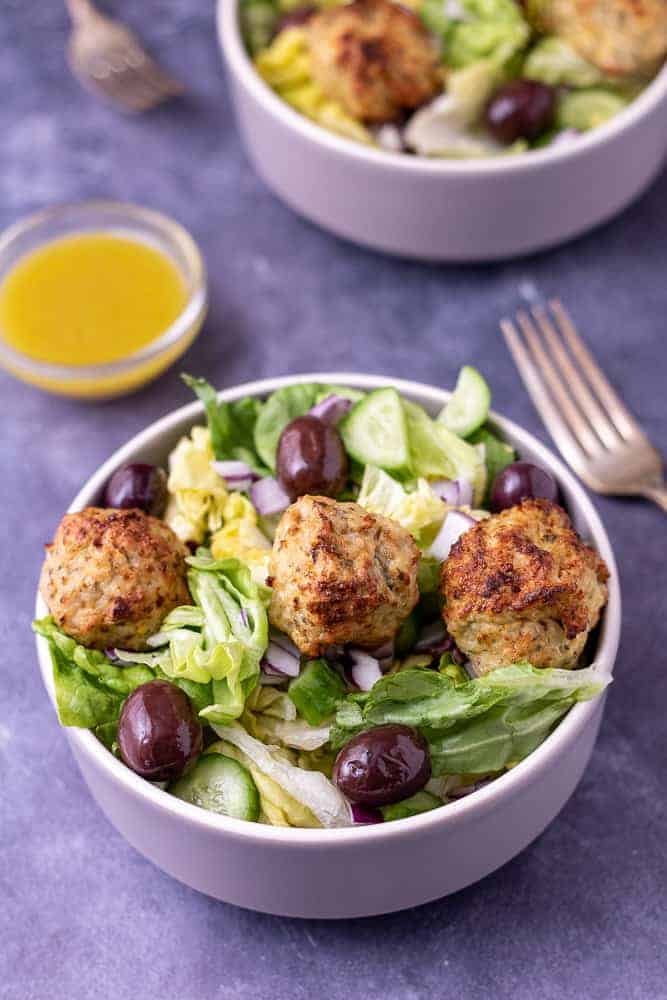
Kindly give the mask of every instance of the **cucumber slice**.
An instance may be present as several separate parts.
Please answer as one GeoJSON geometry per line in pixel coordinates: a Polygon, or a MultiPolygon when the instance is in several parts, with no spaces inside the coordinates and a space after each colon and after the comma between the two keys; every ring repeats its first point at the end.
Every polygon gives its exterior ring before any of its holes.
{"type": "Polygon", "coordinates": [[[488,385],[483,377],[477,370],[470,366],[463,366],[460,371],[454,391],[449,401],[438,416],[437,420],[454,433],[461,437],[466,437],[482,425],[487,418],[491,400],[491,394],[488,385]]]}
{"type": "Polygon", "coordinates": [[[185,801],[218,814],[251,821],[257,821],[260,809],[259,794],[250,772],[237,761],[221,753],[213,752],[202,756],[188,773],[173,783],[169,789],[170,793],[185,801]]]}
{"type": "Polygon", "coordinates": [[[400,475],[410,475],[410,452],[406,420],[400,396],[394,388],[389,387],[375,390],[355,404],[338,428],[347,451],[353,459],[365,465],[373,465],[400,475]]]}

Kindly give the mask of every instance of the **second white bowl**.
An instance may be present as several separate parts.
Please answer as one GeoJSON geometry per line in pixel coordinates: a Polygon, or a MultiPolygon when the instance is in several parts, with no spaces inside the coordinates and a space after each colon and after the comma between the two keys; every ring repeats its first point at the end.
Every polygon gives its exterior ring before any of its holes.
{"type": "Polygon", "coordinates": [[[398,255],[445,261],[477,261],[507,258],[550,247],[577,236],[617,214],[648,186],[664,163],[667,152],[667,66],[635,101],[612,121],[587,134],[572,146],[476,161],[433,160],[372,149],[333,134],[307,120],[274,94],[257,74],[246,52],[239,26],[239,0],[218,0],[218,30],[240,126],[251,161],[271,189],[298,213],[329,230],[356,243],[398,255]]]}

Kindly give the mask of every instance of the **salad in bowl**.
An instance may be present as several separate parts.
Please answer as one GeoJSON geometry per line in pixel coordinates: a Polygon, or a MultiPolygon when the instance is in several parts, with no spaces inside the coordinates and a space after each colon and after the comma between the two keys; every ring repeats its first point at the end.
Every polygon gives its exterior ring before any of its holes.
{"type": "Polygon", "coordinates": [[[260,76],[287,104],[326,129],[365,144],[396,153],[445,158],[476,158],[523,152],[555,144],[569,144],[621,112],[652,80],[667,55],[667,11],[662,0],[522,0],[280,0],[240,0],[240,17],[246,45],[260,76]]]}
{"type": "Polygon", "coordinates": [[[204,379],[186,378],[205,406],[207,425],[192,427],[169,454],[168,469],[136,462],[119,466],[108,480],[97,504],[64,516],[46,553],[39,589],[50,614],[33,623],[49,648],[60,723],[88,729],[130,769],[168,795],[223,816],[276,827],[333,828],[385,823],[446,807],[504,774],[540,746],[576,702],[599,697],[610,677],[596,669],[592,636],[607,601],[607,565],[578,535],[563,506],[552,472],[518,457],[487,421],[491,394],[481,374],[466,366],[448,403],[435,418],[389,384],[368,391],[302,381],[282,386],[263,399],[251,395],[223,403],[204,379]]]}

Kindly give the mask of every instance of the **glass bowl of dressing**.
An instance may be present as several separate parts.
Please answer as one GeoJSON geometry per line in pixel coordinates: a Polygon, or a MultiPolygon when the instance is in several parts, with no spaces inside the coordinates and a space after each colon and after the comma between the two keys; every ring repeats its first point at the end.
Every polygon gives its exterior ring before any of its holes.
{"type": "Polygon", "coordinates": [[[108,398],[130,392],[158,376],[186,350],[198,333],[205,315],[207,302],[206,273],[201,254],[189,233],[179,224],[156,211],[125,203],[95,201],[53,206],[21,220],[0,234],[0,365],[24,381],[56,394],[92,399],[108,398]]]}

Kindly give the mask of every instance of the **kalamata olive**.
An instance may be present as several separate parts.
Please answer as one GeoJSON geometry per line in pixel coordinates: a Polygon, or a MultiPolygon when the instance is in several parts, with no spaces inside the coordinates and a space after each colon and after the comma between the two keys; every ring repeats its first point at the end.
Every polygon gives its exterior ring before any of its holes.
{"type": "Polygon", "coordinates": [[[294,27],[299,27],[307,23],[313,15],[317,12],[317,8],[313,5],[302,5],[284,14],[278,21],[273,32],[274,37],[287,28],[294,27]]]}
{"type": "Polygon", "coordinates": [[[486,109],[486,123],[489,130],[498,141],[508,145],[520,138],[532,140],[536,138],[553,124],[556,105],[556,94],[554,88],[536,81],[525,79],[519,79],[511,82],[500,88],[491,99],[486,109]]]}
{"type": "Polygon", "coordinates": [[[431,763],[427,742],[416,729],[401,724],[385,724],[363,732],[348,742],[339,753],[334,763],[333,779],[345,796],[353,802],[369,806],[380,806],[390,804],[407,798],[422,788],[431,776],[431,763]]]}
{"type": "Polygon", "coordinates": [[[187,696],[178,686],[163,680],[154,680],[137,687],[124,702],[118,725],[118,740],[121,756],[128,767],[141,776],[152,781],[170,781],[182,775],[201,752],[203,744],[202,728],[187,696]]]}
{"type": "Polygon", "coordinates": [[[554,502],[558,502],[559,496],[558,486],[553,476],[545,470],[529,462],[520,461],[511,464],[506,467],[496,476],[493,484],[490,502],[490,508],[494,513],[516,505],[526,499],[535,498],[544,498],[554,502]]]}
{"type": "Polygon", "coordinates": [[[167,477],[163,469],[147,463],[132,463],[123,466],[116,470],[107,483],[104,495],[104,506],[115,508],[138,508],[153,516],[160,517],[164,513],[167,499],[167,477]]]}
{"type": "Polygon", "coordinates": [[[277,476],[284,490],[292,501],[305,494],[335,496],[344,488],[348,471],[348,461],[340,436],[335,428],[309,414],[297,418],[289,423],[282,432],[277,449],[277,476]]]}

